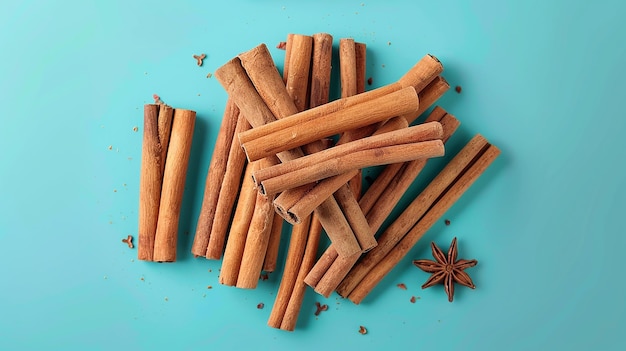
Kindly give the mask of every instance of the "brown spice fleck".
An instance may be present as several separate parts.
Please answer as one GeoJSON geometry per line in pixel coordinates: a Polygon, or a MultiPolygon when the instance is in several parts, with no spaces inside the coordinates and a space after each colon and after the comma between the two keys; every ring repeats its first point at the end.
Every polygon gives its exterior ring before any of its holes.
{"type": "Polygon", "coordinates": [[[397,284],[397,287],[404,290],[407,290],[407,288],[405,284],[404,283],[401,283],[397,284]]]}
{"type": "Polygon", "coordinates": [[[277,44],[276,48],[282,50],[286,50],[286,45],[288,44],[284,41],[282,41],[277,44]]]}
{"type": "Polygon", "coordinates": [[[457,85],[455,88],[455,90],[457,93],[461,93],[462,89],[462,87],[457,85]]]}
{"type": "Polygon", "coordinates": [[[363,335],[367,334],[367,330],[364,326],[360,326],[359,329],[359,333],[363,335]]]}
{"type": "Polygon", "coordinates": [[[367,80],[368,85],[372,85],[373,81],[373,78],[371,77],[370,76],[367,80]]]}
{"type": "Polygon", "coordinates": [[[323,305],[318,302],[315,302],[316,308],[316,310],[314,314],[315,316],[319,316],[319,314],[323,311],[327,311],[328,309],[328,305],[324,304],[323,305]]]}
{"type": "Polygon", "coordinates": [[[266,273],[264,273],[260,275],[260,280],[265,281],[269,279],[269,275],[266,273]]]}
{"type": "Polygon", "coordinates": [[[133,131],[136,132],[138,131],[138,127],[136,125],[134,128],[133,126],[133,131]]]}
{"type": "Polygon", "coordinates": [[[449,226],[451,223],[451,221],[447,219],[446,218],[444,222],[446,226],[449,226]]]}
{"type": "Polygon", "coordinates": [[[213,77],[212,76],[212,73],[209,72],[206,77],[209,78],[213,77]]]}
{"type": "Polygon", "coordinates": [[[128,235],[127,238],[123,239],[122,238],[122,242],[127,244],[130,249],[134,248],[133,241],[133,237],[130,235],[128,235]]]}
{"type": "Polygon", "coordinates": [[[263,309],[264,307],[264,303],[261,303],[257,304],[257,309],[263,309]]]}
{"type": "Polygon", "coordinates": [[[412,296],[410,300],[411,303],[415,303],[416,301],[416,297],[414,296],[412,296]]]}
{"type": "Polygon", "coordinates": [[[213,286],[209,285],[208,284],[207,289],[212,289],[212,287],[213,286]]]}
{"type": "Polygon", "coordinates": [[[207,56],[203,53],[199,55],[193,55],[193,58],[197,60],[197,64],[198,66],[202,66],[203,62],[203,59],[207,58],[205,57],[207,56]]]}

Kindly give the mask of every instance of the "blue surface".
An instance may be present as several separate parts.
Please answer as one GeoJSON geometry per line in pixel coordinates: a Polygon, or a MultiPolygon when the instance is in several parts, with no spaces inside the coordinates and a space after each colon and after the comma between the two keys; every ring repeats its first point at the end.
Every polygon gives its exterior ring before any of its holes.
{"type": "MultiPolygon", "coordinates": [[[[626,3],[619,1],[387,1],[280,1],[181,2],[137,1],[4,1],[0,7],[0,151],[0,350],[168,349],[173,350],[218,348],[305,349],[382,349],[569,350],[625,350],[622,333],[626,329],[623,274],[620,270],[626,242],[623,223],[626,176],[623,158],[626,123],[623,110],[626,54],[624,31],[626,3]],[[289,33],[329,32],[336,39],[349,36],[368,45],[368,75],[374,78],[374,87],[394,81],[427,52],[443,60],[446,80],[464,88],[460,95],[451,90],[438,103],[462,120],[461,128],[449,145],[447,158],[431,164],[421,182],[429,177],[475,133],[481,133],[502,149],[502,156],[448,213],[450,227],[440,221],[359,307],[334,295],[326,300],[308,291],[296,332],[288,333],[265,326],[279,282],[277,273],[251,292],[218,285],[219,262],[192,258],[189,252],[201,201],[205,177],[226,97],[216,79],[205,77],[232,57],[265,41],[280,65],[285,54],[273,47],[289,33]],[[153,264],[137,261],[135,253],[119,241],[129,234],[136,235],[143,104],[151,102],[153,92],[173,106],[197,110],[198,115],[180,225],[179,261],[174,264],[153,264]],[[412,258],[430,258],[428,243],[433,240],[446,248],[453,236],[458,236],[460,255],[480,261],[470,272],[478,289],[458,288],[454,303],[448,303],[442,288],[419,289],[428,276],[410,264],[412,258]],[[326,302],[331,309],[314,318],[314,301],[326,302]],[[196,66],[191,54],[207,53],[203,68],[196,66]],[[367,326],[368,335],[358,334],[359,325],[367,326]],[[394,286],[400,282],[407,284],[407,292],[394,286]],[[408,302],[412,295],[421,297],[414,305],[408,302]]],[[[404,204],[424,185],[414,185],[404,204]]]]}

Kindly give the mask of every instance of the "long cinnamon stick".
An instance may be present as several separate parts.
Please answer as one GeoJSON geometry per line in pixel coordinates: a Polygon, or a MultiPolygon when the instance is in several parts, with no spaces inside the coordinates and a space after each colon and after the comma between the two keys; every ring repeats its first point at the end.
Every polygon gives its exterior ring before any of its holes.
{"type": "Polygon", "coordinates": [[[375,149],[367,149],[355,152],[348,155],[343,155],[333,159],[326,160],[317,164],[307,165],[288,173],[271,178],[263,182],[264,192],[273,194],[288,189],[293,188],[319,180],[347,172],[347,171],[369,167],[418,159],[444,156],[444,147],[441,140],[432,140],[430,141],[416,142],[398,145],[386,146],[375,149]]]}
{"type": "Polygon", "coordinates": [[[393,249],[420,219],[454,184],[484,152],[490,145],[482,136],[477,135],[458,153],[401,214],[381,235],[378,239],[378,245],[368,253],[362,256],[359,262],[355,265],[337,288],[337,292],[342,296],[347,297],[373,268],[393,249]]]}
{"type": "MultiPolygon", "coordinates": [[[[246,162],[245,156],[242,151],[237,145],[237,141],[235,137],[230,148],[225,173],[218,197],[213,222],[205,255],[207,259],[221,259],[224,248],[229,226],[230,225],[234,206],[241,187],[242,176],[246,162]]],[[[244,115],[240,111],[235,131],[235,133],[247,130],[250,126],[244,115]]]]}
{"type": "Polygon", "coordinates": [[[435,203],[431,206],[415,225],[411,228],[385,257],[379,261],[348,295],[348,298],[354,303],[359,304],[384,277],[389,272],[400,262],[419,240],[432,226],[461,196],[480,176],[493,161],[497,158],[500,153],[499,149],[492,145],[487,144],[480,151],[466,166],[461,174],[456,177],[452,185],[442,193],[435,203]]]}
{"type": "MultiPolygon", "coordinates": [[[[273,130],[263,137],[243,143],[243,147],[249,160],[255,160],[303,145],[345,131],[369,125],[376,122],[384,121],[392,117],[417,111],[419,102],[416,91],[413,87],[408,87],[379,98],[368,101],[324,115],[312,121],[306,121],[296,126],[283,129],[273,130]],[[275,143],[278,139],[281,143],[275,143]]],[[[301,116],[307,111],[302,112],[283,119],[302,120],[301,116]]],[[[316,109],[326,109],[324,105],[308,111],[312,111],[316,109]]],[[[280,121],[265,126],[272,127],[280,121]]]]}
{"type": "Polygon", "coordinates": [[[163,177],[163,184],[161,192],[161,199],[159,209],[159,214],[155,237],[154,246],[153,260],[161,262],[173,262],[176,258],[176,249],[178,230],[178,226],[188,162],[190,154],[194,128],[196,115],[195,111],[180,109],[175,109],[163,177]]]}
{"type": "Polygon", "coordinates": [[[144,106],[144,126],[142,148],[142,158],[140,179],[138,247],[138,260],[153,261],[154,242],[158,218],[163,177],[163,173],[171,128],[165,128],[171,124],[173,111],[171,107],[165,105],[149,104],[144,106]]]}
{"type": "MultiPolygon", "coordinates": [[[[273,326],[290,331],[294,331],[306,289],[303,279],[311,268],[315,261],[322,228],[321,224],[315,215],[309,219],[308,234],[301,262],[297,276],[290,275],[282,279],[277,301],[285,301],[285,296],[289,295],[287,304],[276,304],[272,311],[272,316],[281,315],[280,323],[275,319],[271,320],[273,326]],[[293,288],[289,291],[284,290],[283,285],[293,288]]],[[[329,34],[320,33],[313,36],[313,54],[312,58],[309,108],[328,102],[329,92],[332,50],[332,38],[329,34]]],[[[292,236],[292,240],[305,241],[304,236],[296,237],[292,236]]],[[[301,243],[294,243],[294,247],[301,248],[301,243]]],[[[300,251],[293,253],[289,250],[288,255],[300,254],[300,251]]],[[[321,149],[325,149],[327,145],[317,145],[321,149]]]]}
{"type": "Polygon", "coordinates": [[[219,282],[224,285],[235,286],[237,282],[238,277],[248,232],[254,211],[257,191],[254,186],[251,176],[253,170],[259,166],[259,161],[247,164],[243,179],[239,196],[225,248],[219,276],[219,282]]]}
{"type": "Polygon", "coordinates": [[[289,67],[285,87],[295,106],[298,112],[304,110],[308,105],[308,97],[309,78],[311,63],[311,57],[313,45],[313,38],[309,36],[297,34],[293,34],[287,38],[290,43],[291,51],[289,54],[289,67]]]}
{"type": "Polygon", "coordinates": [[[225,172],[229,153],[236,127],[239,110],[232,100],[227,101],[219,132],[216,140],[212,157],[206,178],[203,200],[192,246],[191,252],[197,257],[206,255],[209,239],[214,218],[219,195],[225,172]]]}

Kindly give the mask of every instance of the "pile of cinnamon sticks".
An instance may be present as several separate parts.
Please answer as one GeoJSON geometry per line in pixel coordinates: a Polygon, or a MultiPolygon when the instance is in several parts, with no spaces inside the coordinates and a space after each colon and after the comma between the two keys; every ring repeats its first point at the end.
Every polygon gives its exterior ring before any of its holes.
{"type": "Polygon", "coordinates": [[[446,142],[459,126],[459,121],[440,107],[434,107],[423,123],[415,124],[415,120],[431,107],[450,87],[442,76],[443,66],[435,56],[426,55],[394,83],[366,92],[366,44],[343,38],[338,43],[341,98],[329,102],[333,38],[328,33],[310,35],[288,34],[282,76],[264,43],[238,55],[215,71],[215,75],[229,96],[207,176],[203,201],[192,249],[194,256],[223,260],[219,278],[221,284],[243,288],[256,288],[261,273],[275,270],[284,220],[292,225],[281,282],[268,322],[271,327],[294,331],[307,285],[326,298],[334,291],[356,303],[360,302],[499,155],[499,150],[477,134],[429,184],[388,228],[378,235],[379,229],[430,158],[444,156],[446,142]],[[365,193],[361,184],[362,168],[387,165],[365,193]],[[318,250],[322,233],[327,235],[331,243],[318,258],[318,250]]]}

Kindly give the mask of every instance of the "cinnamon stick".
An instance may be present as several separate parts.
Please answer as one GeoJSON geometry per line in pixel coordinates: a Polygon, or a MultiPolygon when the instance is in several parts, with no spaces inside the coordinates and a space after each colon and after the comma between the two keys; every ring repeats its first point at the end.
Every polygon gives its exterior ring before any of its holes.
{"type": "Polygon", "coordinates": [[[163,177],[163,182],[154,245],[153,261],[172,262],[176,260],[176,249],[178,230],[178,226],[188,162],[190,154],[196,115],[194,111],[175,108],[163,177]]]}
{"type": "Polygon", "coordinates": [[[235,286],[237,282],[238,277],[248,232],[254,211],[257,191],[254,186],[251,176],[253,170],[259,166],[259,161],[247,164],[239,196],[225,248],[219,276],[219,283],[229,286],[235,286]]]}
{"type": "Polygon", "coordinates": [[[311,269],[315,262],[322,229],[321,224],[314,214],[310,223],[308,236],[302,260],[298,274],[295,280],[294,287],[288,302],[280,325],[280,329],[290,331],[294,331],[304,297],[307,285],[303,282],[305,277],[311,269]]]}
{"type": "Polygon", "coordinates": [[[400,162],[404,162],[417,159],[437,157],[443,156],[444,152],[444,147],[441,140],[433,140],[381,147],[376,149],[367,149],[355,152],[348,155],[343,155],[333,159],[326,160],[317,164],[309,164],[290,172],[265,180],[262,184],[266,193],[274,193],[306,184],[353,170],[369,167],[400,162]]]}
{"type": "Polygon", "coordinates": [[[309,108],[313,108],[328,102],[329,98],[332,55],[332,47],[333,37],[326,33],[318,33],[313,35],[313,51],[311,63],[311,72],[310,91],[309,108]]]}
{"type": "MultiPolygon", "coordinates": [[[[236,286],[240,288],[253,289],[257,287],[268,245],[270,236],[274,210],[272,203],[273,198],[264,196],[257,192],[255,208],[248,232],[236,286]]],[[[268,159],[263,159],[263,163],[268,159]]]]}
{"type": "Polygon", "coordinates": [[[432,226],[435,222],[439,220],[445,213],[477,179],[495,159],[499,155],[500,151],[495,146],[487,145],[468,167],[453,184],[438,200],[398,243],[359,283],[350,293],[347,297],[354,303],[359,304],[384,277],[404,258],[409,251],[432,226]]]}
{"type": "Polygon", "coordinates": [[[285,263],[285,267],[273,307],[268,320],[268,325],[275,328],[280,328],[290,298],[301,266],[306,244],[306,240],[301,240],[309,235],[310,215],[300,224],[293,226],[285,263]]]}
{"type": "Polygon", "coordinates": [[[171,124],[173,111],[171,107],[165,105],[149,104],[144,106],[144,126],[142,148],[142,158],[140,179],[138,247],[138,260],[153,261],[154,242],[158,218],[164,169],[170,131],[166,126],[171,124]]]}
{"type": "MultiPolygon", "coordinates": [[[[245,156],[242,151],[237,145],[237,140],[235,137],[230,148],[225,173],[218,197],[213,222],[205,255],[207,259],[220,259],[223,252],[235,202],[240,191],[243,172],[246,162],[245,156]]],[[[235,131],[235,133],[247,130],[250,126],[244,115],[240,111],[235,131]]]]}
{"type": "MultiPolygon", "coordinates": [[[[392,251],[405,236],[432,207],[439,202],[461,177],[475,164],[482,165],[479,172],[467,173],[471,177],[470,182],[459,183],[461,191],[454,193],[453,200],[442,204],[445,211],[480,174],[497,155],[493,156],[485,162],[476,163],[491,146],[482,136],[477,135],[460,151],[413,201],[403,212],[382,234],[378,239],[378,245],[360,259],[337,288],[337,292],[342,296],[347,297],[368,274],[377,265],[392,251]]],[[[358,295],[362,296],[367,289],[360,289],[361,293],[354,295],[356,300],[360,301],[361,297],[355,297],[358,295]]],[[[372,286],[368,283],[364,285],[372,286]]]]}
{"type": "Polygon", "coordinates": [[[215,215],[216,208],[221,187],[224,177],[229,153],[236,127],[239,110],[232,100],[227,101],[219,132],[217,136],[211,161],[206,178],[203,200],[197,225],[194,239],[191,251],[196,257],[206,255],[210,235],[215,215]]]}
{"type": "Polygon", "coordinates": [[[339,44],[339,62],[340,70],[341,92],[341,97],[343,98],[355,95],[357,94],[357,62],[355,42],[352,38],[341,38],[339,44]]]}
{"type": "Polygon", "coordinates": [[[291,98],[298,112],[303,110],[308,106],[309,90],[308,92],[312,50],[313,44],[313,37],[297,34],[293,34],[288,37],[288,42],[291,43],[290,47],[289,58],[288,62],[289,66],[287,78],[285,85],[287,92],[291,98]]]}
{"type": "MultiPolygon", "coordinates": [[[[241,143],[249,160],[251,161],[272,155],[345,131],[369,125],[376,122],[384,121],[392,117],[417,111],[419,102],[416,91],[413,87],[408,87],[384,96],[333,112],[323,115],[315,120],[303,121],[298,125],[282,129],[276,129],[276,126],[280,127],[279,121],[268,124],[263,127],[270,127],[269,133],[260,138],[241,143]]],[[[293,120],[300,121],[307,118],[301,117],[309,111],[325,110],[327,105],[323,105],[285,118],[280,121],[293,120]]],[[[244,133],[240,133],[240,141],[244,133]]]]}

